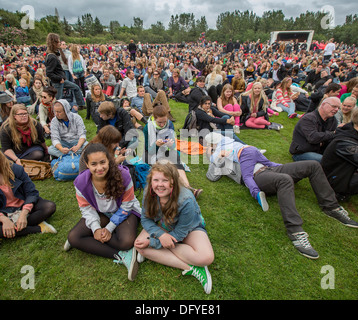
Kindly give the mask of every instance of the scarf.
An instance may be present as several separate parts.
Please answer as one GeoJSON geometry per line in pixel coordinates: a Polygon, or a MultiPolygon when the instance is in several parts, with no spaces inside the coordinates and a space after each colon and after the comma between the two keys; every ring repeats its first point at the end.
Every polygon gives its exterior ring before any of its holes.
{"type": "Polygon", "coordinates": [[[41,101],[41,96],[43,89],[43,87],[39,88],[41,89],[36,89],[34,85],[32,88],[35,94],[36,94],[36,104],[37,102],[37,101],[41,101]]]}
{"type": "Polygon", "coordinates": [[[17,130],[21,133],[22,141],[22,142],[27,144],[27,145],[29,148],[32,144],[31,132],[31,128],[27,128],[25,131],[23,128],[17,127],[17,130]]]}
{"type": "MultiPolygon", "coordinates": [[[[172,131],[169,127],[169,119],[167,122],[164,127],[159,127],[155,121],[153,116],[151,116],[148,120],[147,127],[148,125],[148,138],[149,146],[148,144],[149,149],[156,144],[156,141],[160,139],[164,140],[166,138],[175,140],[175,136],[172,131]]],[[[153,164],[156,162],[156,146],[155,149],[153,150],[148,152],[148,158],[149,164],[153,164]],[[155,153],[153,154],[154,150],[155,150],[155,153]]]]}
{"type": "Polygon", "coordinates": [[[49,122],[49,124],[54,117],[53,109],[53,105],[56,101],[56,99],[54,99],[51,103],[47,104],[46,104],[42,102],[41,101],[42,106],[44,106],[47,111],[47,115],[49,122]]]}

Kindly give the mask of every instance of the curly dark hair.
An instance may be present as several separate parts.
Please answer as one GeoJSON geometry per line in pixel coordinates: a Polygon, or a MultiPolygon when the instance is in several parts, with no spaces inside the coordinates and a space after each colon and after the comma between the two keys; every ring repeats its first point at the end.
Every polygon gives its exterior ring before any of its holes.
{"type": "Polygon", "coordinates": [[[99,152],[103,152],[106,156],[109,161],[109,169],[106,175],[105,195],[109,198],[116,199],[120,198],[123,194],[125,189],[121,172],[115,162],[113,156],[109,153],[107,149],[103,144],[99,143],[90,143],[84,150],[84,159],[87,165],[88,163],[88,156],[93,153],[99,152]]]}

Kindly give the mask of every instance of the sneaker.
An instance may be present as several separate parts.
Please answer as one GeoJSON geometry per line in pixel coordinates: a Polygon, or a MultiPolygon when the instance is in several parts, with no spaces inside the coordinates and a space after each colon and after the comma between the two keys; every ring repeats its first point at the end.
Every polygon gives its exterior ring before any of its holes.
{"type": "Polygon", "coordinates": [[[293,234],[288,233],[288,236],[291,241],[298,251],[304,256],[311,259],[318,259],[319,257],[318,253],[313,249],[309,241],[308,240],[308,234],[305,232],[298,232],[296,233],[291,233],[293,234]]]}
{"type": "Polygon", "coordinates": [[[333,210],[328,210],[324,211],[325,214],[333,218],[334,218],[343,224],[349,227],[358,228],[358,223],[350,218],[349,219],[348,212],[341,206],[339,206],[339,207],[333,210]]]}
{"type": "Polygon", "coordinates": [[[297,113],[292,113],[289,117],[289,118],[293,119],[291,118],[296,118],[297,117],[297,113]]]}
{"type": "Polygon", "coordinates": [[[281,127],[274,123],[270,123],[272,124],[268,125],[268,127],[266,127],[270,130],[273,130],[280,131],[281,127]]]}
{"type": "Polygon", "coordinates": [[[194,193],[195,198],[197,199],[199,196],[203,191],[202,189],[195,189],[193,193],[194,193]]]}
{"type": "Polygon", "coordinates": [[[56,234],[57,232],[57,231],[53,226],[48,223],[44,221],[42,222],[37,226],[40,226],[41,230],[41,233],[51,233],[56,234]]]}
{"type": "Polygon", "coordinates": [[[133,248],[127,251],[119,251],[117,255],[113,256],[117,259],[112,261],[115,263],[120,264],[124,264],[128,270],[128,278],[130,281],[134,281],[138,271],[137,252],[135,248],[133,246],[133,248]]]}
{"type": "Polygon", "coordinates": [[[234,125],[233,128],[235,134],[239,134],[240,132],[240,127],[238,125],[234,125]]]}
{"type": "Polygon", "coordinates": [[[212,287],[212,282],[211,275],[206,265],[205,267],[190,266],[190,270],[184,270],[181,275],[191,275],[198,279],[202,285],[204,289],[205,293],[210,294],[212,287]]]}
{"type": "Polygon", "coordinates": [[[67,239],[63,248],[65,252],[66,250],[66,252],[70,250],[72,248],[68,240],[67,239]]]}
{"type": "Polygon", "coordinates": [[[279,123],[271,122],[271,124],[276,126],[280,128],[281,129],[285,128],[284,127],[283,125],[279,123]]]}
{"type": "Polygon", "coordinates": [[[265,149],[259,149],[259,152],[262,154],[266,153],[268,151],[265,149]]]}
{"type": "Polygon", "coordinates": [[[264,212],[268,211],[269,207],[269,206],[267,202],[266,197],[264,192],[261,191],[257,194],[256,199],[262,208],[264,212]]]}

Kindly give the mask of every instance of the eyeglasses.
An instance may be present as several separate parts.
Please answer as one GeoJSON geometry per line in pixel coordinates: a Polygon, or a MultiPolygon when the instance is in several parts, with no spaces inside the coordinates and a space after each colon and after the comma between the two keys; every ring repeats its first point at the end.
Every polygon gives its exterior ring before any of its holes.
{"type": "Polygon", "coordinates": [[[332,108],[336,109],[340,109],[340,106],[336,106],[331,104],[328,102],[325,103],[329,104],[332,108]]]}
{"type": "Polygon", "coordinates": [[[160,75],[158,73],[154,73],[153,75],[160,75]]]}
{"type": "Polygon", "coordinates": [[[20,114],[15,114],[15,115],[20,117],[24,117],[28,116],[28,113],[18,113],[20,114]]]}

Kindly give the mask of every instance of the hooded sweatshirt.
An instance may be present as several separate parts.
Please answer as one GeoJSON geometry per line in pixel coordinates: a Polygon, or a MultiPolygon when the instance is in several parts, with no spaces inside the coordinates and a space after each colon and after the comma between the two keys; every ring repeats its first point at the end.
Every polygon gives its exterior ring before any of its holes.
{"type": "Polygon", "coordinates": [[[63,99],[56,101],[61,104],[63,107],[68,119],[67,123],[63,120],[59,120],[56,116],[52,119],[51,124],[51,138],[53,146],[55,146],[63,141],[71,142],[72,141],[77,141],[81,138],[86,139],[86,129],[83,120],[79,114],[74,113],[70,111],[71,107],[68,101],[63,99]]]}
{"type": "Polygon", "coordinates": [[[351,122],[341,127],[337,128],[334,140],[329,144],[324,153],[321,162],[322,167],[327,177],[327,178],[335,192],[343,194],[349,193],[349,184],[352,177],[358,168],[358,132],[354,127],[353,123],[351,122]]]}

